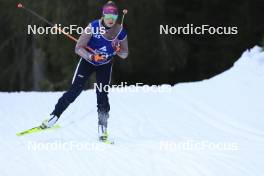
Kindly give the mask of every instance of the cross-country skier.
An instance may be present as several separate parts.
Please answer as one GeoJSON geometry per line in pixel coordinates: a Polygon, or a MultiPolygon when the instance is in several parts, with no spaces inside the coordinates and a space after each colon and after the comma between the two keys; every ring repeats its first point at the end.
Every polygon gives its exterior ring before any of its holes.
{"type": "MultiPolygon", "coordinates": [[[[68,91],[64,93],[55,106],[55,108],[51,114],[49,119],[44,121],[41,126],[43,128],[50,128],[57,122],[61,115],[70,104],[79,96],[83,89],[86,81],[93,72],[97,73],[96,74],[96,80],[98,87],[103,86],[108,86],[110,82],[112,66],[112,60],[114,55],[117,55],[121,58],[125,59],[128,55],[128,48],[127,35],[125,31],[122,26],[117,23],[118,15],[118,9],[115,3],[109,0],[103,7],[102,12],[102,18],[91,22],[86,29],[81,35],[77,43],[75,48],[75,52],[81,57],[73,78],[72,84],[68,91]],[[105,31],[104,35],[99,33],[103,31],[97,30],[101,27],[105,27],[105,31]],[[97,53],[92,53],[85,48],[87,46],[91,48],[97,53]]],[[[96,91],[97,99],[98,125],[99,139],[103,141],[107,141],[107,122],[109,117],[109,113],[110,107],[108,99],[108,94],[106,90],[100,91],[97,87],[96,91]]]]}

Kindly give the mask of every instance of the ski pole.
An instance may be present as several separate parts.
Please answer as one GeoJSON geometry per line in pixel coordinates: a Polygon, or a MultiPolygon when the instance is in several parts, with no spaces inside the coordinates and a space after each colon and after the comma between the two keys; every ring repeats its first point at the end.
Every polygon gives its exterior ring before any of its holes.
{"type": "Polygon", "coordinates": [[[123,9],[123,14],[121,24],[122,27],[123,25],[125,15],[129,12],[128,11],[127,9],[123,9]]]}
{"type": "MultiPolygon", "coordinates": [[[[29,13],[40,19],[48,24],[52,27],[54,27],[63,34],[70,39],[75,42],[79,41],[74,37],[68,33],[67,33],[64,31],[59,27],[58,27],[43,17],[38,14],[32,10],[26,7],[20,3],[18,3],[17,6],[17,8],[19,8],[23,9],[29,13]]],[[[87,46],[85,46],[85,50],[86,49],[91,52],[95,54],[97,53],[91,48],[87,46]]]]}

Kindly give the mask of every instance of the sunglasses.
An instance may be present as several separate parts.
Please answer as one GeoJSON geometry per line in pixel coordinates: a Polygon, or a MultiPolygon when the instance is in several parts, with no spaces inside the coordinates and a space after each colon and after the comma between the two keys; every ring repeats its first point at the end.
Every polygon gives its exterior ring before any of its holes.
{"type": "Polygon", "coordinates": [[[115,22],[117,20],[118,16],[119,15],[109,14],[104,14],[104,18],[107,19],[113,19],[115,22]]]}

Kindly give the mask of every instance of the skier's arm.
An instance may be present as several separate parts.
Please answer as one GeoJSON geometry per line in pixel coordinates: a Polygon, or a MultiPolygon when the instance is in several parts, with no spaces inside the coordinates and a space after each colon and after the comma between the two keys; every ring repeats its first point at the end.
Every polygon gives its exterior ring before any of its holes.
{"type": "Polygon", "coordinates": [[[75,53],[79,55],[81,57],[87,60],[90,60],[92,54],[85,49],[85,47],[91,38],[91,32],[90,23],[88,26],[83,32],[79,38],[75,47],[75,53]]]}
{"type": "Polygon", "coordinates": [[[125,59],[128,57],[128,44],[127,35],[126,38],[121,41],[120,42],[120,50],[121,51],[117,52],[117,54],[120,58],[125,59]]]}

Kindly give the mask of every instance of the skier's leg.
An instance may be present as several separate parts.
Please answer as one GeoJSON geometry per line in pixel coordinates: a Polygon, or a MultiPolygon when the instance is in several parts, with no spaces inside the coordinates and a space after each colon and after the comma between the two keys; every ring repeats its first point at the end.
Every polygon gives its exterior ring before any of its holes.
{"type": "Polygon", "coordinates": [[[73,79],[72,84],[69,90],[63,94],[61,98],[58,101],[53,112],[51,114],[56,116],[59,117],[70,104],[79,96],[83,89],[86,81],[94,70],[94,66],[83,59],[81,59],[76,69],[73,79]]]}
{"type": "Polygon", "coordinates": [[[51,116],[49,120],[45,120],[41,125],[41,127],[46,128],[52,127],[57,121],[65,109],[79,96],[82,91],[86,81],[94,70],[94,66],[89,63],[83,59],[80,59],[79,63],[76,69],[72,82],[72,84],[69,90],[63,94],[61,98],[60,98],[55,106],[55,108],[51,114],[51,116]]]}
{"type": "Polygon", "coordinates": [[[98,130],[103,133],[106,132],[107,125],[107,121],[109,117],[109,113],[110,107],[108,99],[108,87],[110,82],[112,67],[112,63],[108,63],[110,64],[103,65],[96,68],[96,76],[97,86],[96,90],[97,98],[97,102],[98,120],[98,130]]]}

